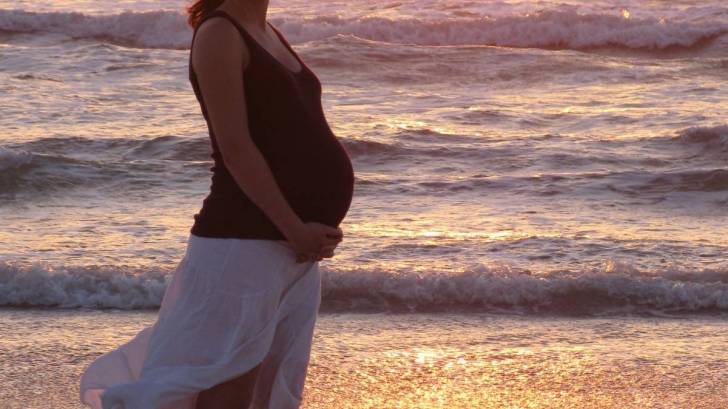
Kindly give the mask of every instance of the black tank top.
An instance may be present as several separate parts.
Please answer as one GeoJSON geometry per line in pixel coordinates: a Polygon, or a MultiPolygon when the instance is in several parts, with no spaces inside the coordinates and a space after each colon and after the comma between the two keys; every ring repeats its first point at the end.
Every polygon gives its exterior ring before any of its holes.
{"type": "MultiPolygon", "coordinates": [[[[331,130],[324,115],[321,98],[322,92],[320,80],[301,59],[279,31],[271,25],[281,41],[300,63],[301,71],[295,72],[276,59],[251,36],[233,17],[221,10],[215,10],[203,18],[203,21],[216,16],[226,18],[238,29],[248,48],[250,56],[248,67],[240,72],[244,77],[244,90],[251,138],[267,162],[284,196],[292,208],[304,222],[313,221],[337,227],[347,214],[353,196],[354,174],[350,157],[331,130]]],[[[189,78],[207,124],[212,145],[213,171],[210,190],[194,220],[190,233],[205,237],[286,240],[282,233],[261,209],[253,203],[237,184],[224,164],[192,64],[190,50],[189,78]]]]}

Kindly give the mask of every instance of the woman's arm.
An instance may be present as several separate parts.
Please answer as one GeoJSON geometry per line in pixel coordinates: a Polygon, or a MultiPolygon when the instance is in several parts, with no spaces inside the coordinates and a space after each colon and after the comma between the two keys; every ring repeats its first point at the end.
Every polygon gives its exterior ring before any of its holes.
{"type": "Polygon", "coordinates": [[[221,18],[212,18],[198,29],[192,53],[192,62],[201,90],[215,136],[225,165],[239,186],[256,205],[261,208],[285,236],[289,237],[302,228],[303,222],[286,201],[267,163],[250,136],[244,91],[242,71],[249,61],[249,53],[245,43],[235,27],[229,22],[221,18]]]}

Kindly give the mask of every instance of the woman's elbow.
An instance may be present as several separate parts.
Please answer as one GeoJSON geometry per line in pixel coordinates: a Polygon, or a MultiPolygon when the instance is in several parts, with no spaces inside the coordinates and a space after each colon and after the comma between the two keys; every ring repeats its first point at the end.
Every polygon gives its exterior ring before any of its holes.
{"type": "Polygon", "coordinates": [[[241,141],[230,141],[226,144],[219,144],[223,163],[228,169],[238,167],[244,164],[250,163],[256,153],[255,150],[257,149],[254,144],[241,141]]]}

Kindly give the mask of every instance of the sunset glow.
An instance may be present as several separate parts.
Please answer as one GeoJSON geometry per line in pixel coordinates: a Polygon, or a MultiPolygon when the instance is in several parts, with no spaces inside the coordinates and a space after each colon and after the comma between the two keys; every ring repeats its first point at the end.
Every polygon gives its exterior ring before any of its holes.
{"type": "MultiPolygon", "coordinates": [[[[728,356],[725,348],[728,305],[728,17],[725,0],[641,1],[525,0],[271,1],[267,16],[319,81],[325,119],[351,161],[355,177],[353,201],[340,227],[345,235],[332,258],[321,259],[321,300],[302,409],[493,409],[510,408],[567,409],[728,408],[728,356]]],[[[212,138],[190,80],[191,35],[182,0],[0,0],[0,217],[0,409],[78,409],[78,380],[86,365],[154,324],[171,278],[180,270],[203,288],[221,271],[241,271],[209,294],[234,294],[260,283],[249,275],[263,261],[238,259],[232,250],[212,258],[219,266],[183,259],[194,219],[212,190],[212,138]]],[[[337,174],[325,166],[347,161],[323,160],[302,135],[328,129],[303,120],[286,142],[301,149],[281,149],[266,159],[285,163],[273,177],[317,171],[313,189],[285,185],[284,198],[306,197],[299,214],[326,209],[337,174]]],[[[247,86],[272,72],[280,74],[269,89],[294,89],[288,102],[313,93],[314,76],[284,77],[275,68],[274,42],[254,45],[245,37],[261,71],[241,73],[247,86]]],[[[272,143],[273,127],[321,110],[293,109],[287,118],[261,109],[275,99],[259,89],[248,109],[259,121],[257,147],[289,145],[272,143]]],[[[223,178],[233,187],[214,199],[246,210],[231,173],[223,178]]],[[[218,225],[256,226],[241,213],[216,214],[218,225]]]]}

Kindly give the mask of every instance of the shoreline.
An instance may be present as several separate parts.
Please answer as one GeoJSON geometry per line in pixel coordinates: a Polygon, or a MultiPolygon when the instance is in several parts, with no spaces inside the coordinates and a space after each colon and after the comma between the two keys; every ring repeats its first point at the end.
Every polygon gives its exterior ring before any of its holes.
{"type": "MultiPolygon", "coordinates": [[[[728,330],[728,320],[702,316],[683,319],[628,317],[544,317],[483,314],[398,314],[322,313],[317,324],[303,409],[329,409],[334,402],[350,408],[502,408],[528,404],[535,408],[563,408],[626,409],[650,407],[680,408],[721,407],[728,404],[728,381],[720,375],[728,370],[723,334],[728,330]]],[[[77,376],[88,362],[105,351],[111,350],[154,321],[157,312],[0,309],[0,331],[6,334],[0,347],[0,406],[4,409],[81,409],[76,403],[77,376]]]]}

